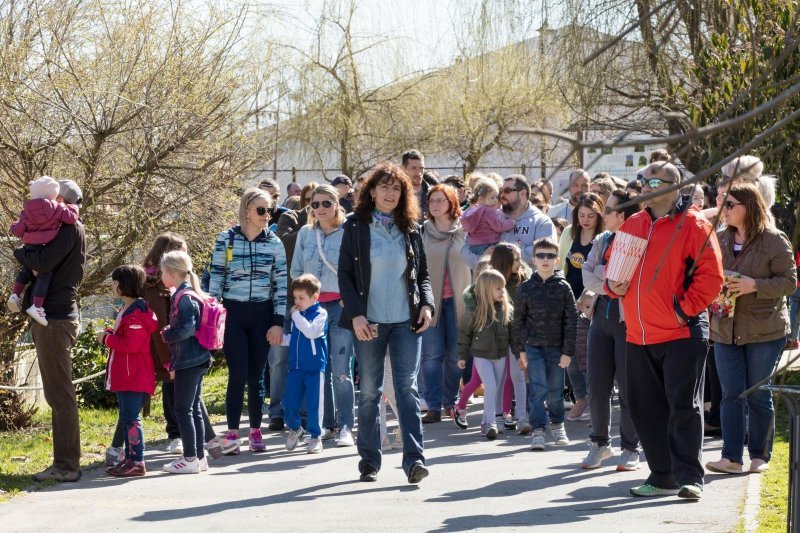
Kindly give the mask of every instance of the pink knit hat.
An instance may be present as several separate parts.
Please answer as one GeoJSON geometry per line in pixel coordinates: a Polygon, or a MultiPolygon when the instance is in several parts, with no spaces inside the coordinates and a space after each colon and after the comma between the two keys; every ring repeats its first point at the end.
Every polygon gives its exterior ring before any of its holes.
{"type": "Polygon", "coordinates": [[[47,176],[43,176],[29,183],[31,196],[34,199],[48,199],[54,201],[58,197],[60,188],[59,183],[51,177],[47,176]]]}

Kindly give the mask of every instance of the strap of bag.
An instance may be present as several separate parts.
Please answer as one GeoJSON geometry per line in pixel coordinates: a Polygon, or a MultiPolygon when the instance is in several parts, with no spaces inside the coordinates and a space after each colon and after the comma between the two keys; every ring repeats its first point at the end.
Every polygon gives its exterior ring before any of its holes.
{"type": "Polygon", "coordinates": [[[313,231],[315,232],[316,238],[317,249],[320,257],[326,267],[331,270],[334,274],[338,275],[338,270],[329,262],[324,253],[321,241],[321,231],[314,228],[313,231]]]}

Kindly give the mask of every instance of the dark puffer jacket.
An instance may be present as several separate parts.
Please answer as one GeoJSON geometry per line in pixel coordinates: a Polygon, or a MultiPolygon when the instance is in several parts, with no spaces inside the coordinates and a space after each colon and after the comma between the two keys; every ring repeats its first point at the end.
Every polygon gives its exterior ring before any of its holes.
{"type": "Polygon", "coordinates": [[[561,346],[561,353],[571,357],[575,354],[577,327],[577,312],[574,297],[569,284],[559,270],[544,282],[537,272],[527,281],[518,286],[514,298],[514,317],[511,325],[513,353],[518,358],[520,353],[524,351],[526,343],[533,346],[561,346]]]}

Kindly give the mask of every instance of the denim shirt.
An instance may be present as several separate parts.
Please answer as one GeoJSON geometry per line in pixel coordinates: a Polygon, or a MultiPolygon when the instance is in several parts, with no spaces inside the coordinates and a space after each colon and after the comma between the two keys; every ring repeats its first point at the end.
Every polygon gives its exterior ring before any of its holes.
{"type": "Polygon", "coordinates": [[[379,323],[400,323],[410,320],[407,286],[405,278],[407,263],[405,243],[405,235],[394,225],[390,231],[379,221],[374,218],[370,225],[370,260],[371,264],[370,283],[367,310],[367,317],[369,321],[379,323]]]}
{"type": "Polygon", "coordinates": [[[319,253],[317,243],[317,233],[319,235],[322,248],[328,263],[336,269],[338,267],[340,250],[344,231],[342,225],[326,236],[316,222],[314,226],[306,225],[301,228],[298,233],[291,265],[290,277],[295,279],[304,273],[312,274],[320,280],[322,292],[340,293],[337,273],[324,264],[319,253]]]}
{"type": "MultiPolygon", "coordinates": [[[[201,346],[195,336],[196,331],[200,324],[200,304],[194,299],[185,293],[177,304],[177,311],[173,312],[175,308],[174,295],[171,299],[169,321],[169,328],[162,332],[162,338],[169,346],[171,357],[169,370],[173,371],[185,369],[197,366],[206,362],[212,358],[209,350],[201,346]]],[[[181,286],[176,288],[175,294],[188,287],[188,283],[184,282],[181,286]]]]}

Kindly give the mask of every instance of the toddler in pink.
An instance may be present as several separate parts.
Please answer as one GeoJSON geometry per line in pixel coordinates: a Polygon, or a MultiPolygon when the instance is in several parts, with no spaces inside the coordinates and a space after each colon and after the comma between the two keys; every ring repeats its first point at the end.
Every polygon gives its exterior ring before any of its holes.
{"type": "MultiPolygon", "coordinates": [[[[11,233],[22,239],[25,247],[34,247],[45,246],[55,238],[62,224],[75,224],[79,217],[79,208],[75,205],[56,202],[60,189],[59,182],[48,176],[44,176],[30,183],[31,199],[25,202],[20,219],[11,225],[11,233]]],[[[22,312],[22,292],[29,282],[34,282],[32,304],[25,312],[42,325],[47,325],[46,315],[43,307],[51,279],[51,272],[34,271],[22,266],[17,276],[7,306],[11,311],[22,312]]]]}
{"type": "Polygon", "coordinates": [[[472,197],[470,201],[471,205],[461,217],[461,225],[467,233],[466,243],[472,253],[480,256],[490,247],[495,245],[500,241],[502,233],[514,229],[516,221],[503,215],[498,209],[499,202],[498,198],[499,192],[497,184],[490,179],[480,180],[475,186],[472,197]]]}

